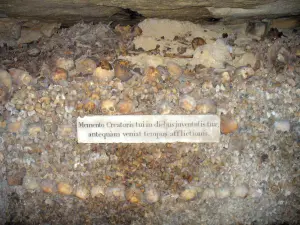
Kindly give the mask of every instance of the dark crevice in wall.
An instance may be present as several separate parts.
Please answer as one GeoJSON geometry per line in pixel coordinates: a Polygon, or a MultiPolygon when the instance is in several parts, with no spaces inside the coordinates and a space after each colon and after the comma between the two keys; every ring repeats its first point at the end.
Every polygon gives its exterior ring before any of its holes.
{"type": "Polygon", "coordinates": [[[212,17],[204,19],[208,22],[214,23],[218,22],[223,18],[217,18],[212,17]]]}
{"type": "Polygon", "coordinates": [[[113,15],[109,18],[112,21],[111,26],[113,27],[117,25],[117,24],[126,25],[134,25],[138,23],[144,19],[145,17],[136,11],[134,11],[128,8],[124,8],[119,12],[113,15]]]}
{"type": "Polygon", "coordinates": [[[128,8],[124,9],[124,12],[128,14],[131,20],[135,20],[143,18],[143,16],[139,13],[128,8]]]}

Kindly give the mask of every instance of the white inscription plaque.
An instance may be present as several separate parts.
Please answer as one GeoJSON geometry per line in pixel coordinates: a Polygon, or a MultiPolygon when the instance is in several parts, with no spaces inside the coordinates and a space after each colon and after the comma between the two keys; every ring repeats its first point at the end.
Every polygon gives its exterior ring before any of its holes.
{"type": "Polygon", "coordinates": [[[160,143],[183,142],[192,142],[197,143],[204,142],[219,142],[220,132],[220,118],[216,115],[126,115],[102,116],[88,116],[81,118],[77,118],[77,135],[79,143],[160,143]]]}

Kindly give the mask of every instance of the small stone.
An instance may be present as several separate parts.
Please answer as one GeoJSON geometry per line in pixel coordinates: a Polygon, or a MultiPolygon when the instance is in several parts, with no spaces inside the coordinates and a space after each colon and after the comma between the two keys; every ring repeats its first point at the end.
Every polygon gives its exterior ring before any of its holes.
{"type": "Polygon", "coordinates": [[[165,115],[170,114],[170,113],[172,109],[170,105],[171,104],[166,101],[161,101],[163,102],[160,102],[157,108],[158,113],[162,115],[165,115]]]}
{"type": "Polygon", "coordinates": [[[49,86],[49,79],[47,79],[51,77],[51,75],[52,71],[51,71],[49,66],[45,63],[42,63],[40,70],[40,76],[37,80],[38,83],[43,87],[48,88],[49,86]]]}
{"type": "Polygon", "coordinates": [[[59,23],[44,23],[41,28],[41,32],[44,36],[49,37],[50,37],[60,28],[61,24],[59,23]]]}
{"type": "Polygon", "coordinates": [[[199,75],[203,74],[202,73],[207,71],[207,70],[204,65],[200,64],[197,64],[194,68],[194,72],[199,75]]]}
{"type": "Polygon", "coordinates": [[[170,74],[166,66],[158,65],[156,68],[160,74],[163,80],[166,80],[170,75],[170,74]]]}
{"type": "Polygon", "coordinates": [[[295,87],[297,84],[295,80],[290,78],[289,79],[288,77],[287,82],[290,86],[295,87]]]}
{"type": "Polygon", "coordinates": [[[179,86],[179,91],[183,94],[187,94],[193,91],[196,86],[195,83],[194,83],[190,81],[184,81],[186,82],[182,82],[179,86]]]}
{"type": "Polygon", "coordinates": [[[0,119],[0,129],[5,129],[7,125],[7,122],[4,120],[0,119]]]}
{"type": "Polygon", "coordinates": [[[261,189],[252,189],[254,188],[250,189],[249,194],[250,197],[255,198],[260,198],[262,196],[263,192],[261,189]]]}
{"type": "Polygon", "coordinates": [[[102,69],[109,70],[113,70],[113,68],[111,64],[110,64],[108,60],[103,60],[100,62],[100,66],[102,69]]]}
{"type": "Polygon", "coordinates": [[[229,73],[228,72],[224,72],[223,71],[221,80],[223,84],[226,83],[228,83],[230,80],[231,79],[229,73]]]}
{"type": "Polygon", "coordinates": [[[25,109],[28,113],[33,111],[35,107],[35,106],[30,104],[26,104],[24,108],[25,108],[25,109]]]}
{"type": "Polygon", "coordinates": [[[199,101],[196,107],[197,112],[200,114],[215,114],[217,112],[217,108],[216,103],[212,100],[208,99],[204,99],[199,101]]]}
{"type": "Polygon", "coordinates": [[[83,58],[85,59],[80,59],[76,60],[75,65],[76,63],[76,68],[77,72],[82,74],[83,75],[93,74],[93,73],[97,67],[96,62],[94,60],[87,58],[83,58]]]}
{"type": "Polygon", "coordinates": [[[12,78],[11,76],[6,70],[0,69],[0,84],[5,85],[3,86],[7,87],[8,90],[11,90],[12,86],[12,78]]]}
{"type": "Polygon", "coordinates": [[[118,81],[116,82],[116,86],[119,91],[123,91],[124,90],[124,86],[122,82],[118,81]]]}
{"type": "Polygon", "coordinates": [[[208,188],[204,190],[202,194],[202,199],[204,199],[215,198],[216,194],[215,195],[215,190],[210,188],[208,188]]]}
{"type": "Polygon", "coordinates": [[[191,60],[191,64],[195,65],[199,65],[200,64],[206,67],[207,68],[211,67],[216,68],[224,68],[224,62],[230,62],[232,61],[232,57],[230,53],[230,50],[226,44],[223,40],[217,40],[215,43],[203,45],[195,49],[193,56],[193,59],[191,60]]]}
{"type": "Polygon", "coordinates": [[[213,86],[212,81],[208,80],[209,81],[205,81],[202,85],[202,89],[204,89],[208,90],[213,88],[213,86]]]}
{"type": "Polygon", "coordinates": [[[141,202],[142,198],[142,192],[138,189],[136,187],[132,187],[128,189],[125,192],[125,194],[126,200],[132,203],[137,204],[141,202]]]}
{"type": "Polygon", "coordinates": [[[40,186],[39,188],[39,183],[38,183],[36,178],[29,176],[25,176],[23,180],[23,185],[26,189],[31,191],[35,190],[39,190],[40,186]]]}
{"type": "Polygon", "coordinates": [[[57,68],[53,74],[52,76],[52,80],[55,82],[58,82],[62,80],[67,80],[68,76],[68,74],[66,70],[61,68],[57,68]]]}
{"type": "Polygon", "coordinates": [[[252,42],[252,38],[248,37],[239,37],[241,38],[237,38],[234,42],[234,44],[237,46],[241,46],[239,47],[244,46],[248,46],[246,45],[250,46],[248,45],[252,42]]]}
{"type": "Polygon", "coordinates": [[[64,70],[69,71],[73,69],[75,65],[74,60],[70,58],[65,58],[61,57],[62,58],[58,58],[56,61],[56,67],[64,69],[64,70]]]}
{"type": "Polygon", "coordinates": [[[235,151],[242,152],[245,147],[245,141],[241,136],[237,134],[238,135],[235,135],[231,136],[229,141],[228,148],[231,151],[235,151]]]}
{"type": "Polygon", "coordinates": [[[20,171],[13,173],[7,176],[7,182],[9,186],[19,186],[23,184],[23,179],[26,174],[26,169],[24,168],[23,167],[20,171]]]}
{"type": "Polygon", "coordinates": [[[19,39],[21,31],[21,25],[19,21],[15,19],[9,18],[3,18],[3,16],[0,20],[0,28],[1,44],[6,43],[8,47],[9,46],[15,46],[17,45],[16,40],[19,39]]]}
{"type": "MultiPolygon", "coordinates": [[[[96,101],[92,100],[87,100],[84,105],[84,109],[88,112],[93,112],[96,108],[96,104],[97,106],[96,101]]],[[[93,98],[95,98],[94,96],[93,98]]]]}
{"type": "Polygon", "coordinates": [[[68,137],[73,136],[74,130],[72,125],[64,124],[60,125],[59,124],[58,131],[58,136],[61,137],[68,137]]]}
{"type": "Polygon", "coordinates": [[[177,64],[173,62],[169,62],[168,64],[167,62],[167,68],[169,73],[171,77],[172,78],[176,79],[180,77],[183,73],[183,69],[177,64]]]}
{"type": "Polygon", "coordinates": [[[255,74],[254,70],[249,66],[240,66],[242,67],[238,67],[234,72],[234,77],[237,78],[242,77],[243,79],[247,79],[255,74]]]}
{"type": "Polygon", "coordinates": [[[290,122],[287,120],[278,120],[274,122],[274,129],[277,131],[285,132],[289,132],[290,130],[290,122]]]}
{"type": "Polygon", "coordinates": [[[94,103],[98,106],[99,105],[98,102],[99,104],[98,100],[100,100],[100,94],[98,93],[92,93],[90,97],[93,101],[94,99],[94,103]]]}
{"type": "Polygon", "coordinates": [[[233,196],[237,197],[244,198],[248,195],[249,190],[248,185],[244,184],[242,184],[236,187],[235,188],[233,192],[233,196]]]}
{"type": "Polygon", "coordinates": [[[2,152],[0,152],[0,163],[2,163],[4,159],[4,156],[2,152]]]}
{"type": "Polygon", "coordinates": [[[183,192],[182,191],[180,195],[181,199],[186,200],[184,201],[189,201],[195,199],[197,196],[197,190],[193,188],[187,188],[189,189],[185,189],[183,192]]]}
{"type": "MultiPolygon", "coordinates": [[[[126,41],[120,41],[118,44],[118,48],[117,50],[121,56],[127,56],[128,54],[128,48],[125,42],[126,41]]],[[[129,36],[130,38],[130,34],[128,34],[130,33],[126,34],[122,37],[125,39],[128,39],[129,36]]]]}
{"type": "Polygon", "coordinates": [[[300,138],[300,125],[296,125],[293,127],[293,131],[295,135],[299,138],[300,138]]]}
{"type": "Polygon", "coordinates": [[[93,75],[93,77],[97,79],[98,81],[107,82],[111,81],[114,77],[115,75],[114,70],[109,70],[101,68],[102,67],[97,67],[94,72],[93,75]]]}
{"type": "Polygon", "coordinates": [[[22,130],[23,126],[23,122],[21,121],[18,121],[10,123],[8,125],[8,131],[12,133],[20,133],[22,130]]]}
{"type": "Polygon", "coordinates": [[[44,191],[46,193],[55,193],[57,190],[57,186],[55,181],[47,179],[45,179],[41,181],[40,186],[43,192],[44,191]]]}
{"type": "Polygon", "coordinates": [[[74,111],[75,107],[73,104],[74,103],[70,104],[66,104],[64,108],[65,108],[65,112],[70,114],[74,111]]]}
{"type": "Polygon", "coordinates": [[[108,188],[106,192],[106,195],[110,198],[120,200],[124,200],[125,198],[125,187],[122,185],[120,185],[120,186],[108,188]]]}
{"type": "Polygon", "coordinates": [[[234,119],[224,116],[221,117],[221,122],[220,127],[222,135],[223,134],[227,134],[232,133],[238,129],[238,124],[234,119]]]}
{"type": "Polygon", "coordinates": [[[12,68],[8,70],[11,75],[14,83],[21,86],[22,85],[29,86],[31,82],[33,79],[31,75],[26,71],[18,69],[12,68]]]}
{"type": "Polygon", "coordinates": [[[141,28],[137,25],[136,25],[132,27],[132,32],[131,30],[133,37],[141,36],[143,32],[141,28]]]}
{"type": "Polygon", "coordinates": [[[179,46],[177,49],[178,54],[184,54],[187,50],[187,48],[182,46],[179,46]]]}
{"type": "Polygon", "coordinates": [[[132,28],[130,25],[123,26],[119,24],[117,26],[116,24],[115,31],[117,33],[125,36],[126,35],[131,32],[132,28]]]}
{"type": "Polygon", "coordinates": [[[266,31],[267,24],[262,22],[249,22],[246,28],[246,33],[249,35],[257,37],[260,39],[262,37],[263,37],[266,31]]]}
{"type": "Polygon", "coordinates": [[[249,65],[253,68],[255,65],[257,60],[256,57],[253,53],[248,52],[244,54],[240,57],[237,57],[234,62],[234,65],[237,67],[248,65],[249,65]]]}
{"type": "Polygon", "coordinates": [[[124,82],[129,80],[133,75],[130,71],[130,62],[125,60],[116,60],[114,63],[114,68],[115,76],[119,79],[124,82]]]}
{"type": "Polygon", "coordinates": [[[158,201],[159,201],[160,195],[157,189],[156,189],[152,187],[147,187],[145,191],[145,197],[147,202],[150,203],[154,203],[158,201]]]}
{"type": "Polygon", "coordinates": [[[35,57],[39,55],[40,53],[40,49],[36,48],[32,48],[28,50],[27,53],[29,56],[35,57]]]}
{"type": "Polygon", "coordinates": [[[60,182],[59,184],[58,182],[57,188],[59,193],[65,195],[71,195],[73,190],[72,186],[70,184],[62,182],[60,182]]]}
{"type": "Polygon", "coordinates": [[[182,97],[181,98],[179,102],[179,106],[183,109],[190,112],[193,111],[196,107],[196,102],[194,98],[190,96],[186,95],[182,97]]]}
{"type": "Polygon", "coordinates": [[[102,101],[101,106],[101,110],[103,114],[110,114],[115,113],[116,109],[115,108],[115,102],[112,100],[108,100],[110,99],[102,101]]]}
{"type": "Polygon", "coordinates": [[[222,199],[230,196],[230,188],[225,186],[226,187],[217,188],[215,192],[216,192],[216,194],[217,198],[218,198],[222,199]]]}
{"type": "Polygon", "coordinates": [[[98,160],[99,163],[103,165],[107,164],[109,160],[109,158],[106,153],[102,153],[98,160]]]}
{"type": "Polygon", "coordinates": [[[98,185],[97,185],[93,187],[92,186],[91,193],[91,197],[93,198],[97,197],[101,197],[105,195],[105,190],[102,186],[98,185]]]}
{"type": "Polygon", "coordinates": [[[206,42],[203,38],[199,37],[197,37],[193,39],[192,42],[192,46],[194,50],[198,47],[206,44],[206,42]]]}
{"type": "Polygon", "coordinates": [[[246,53],[244,49],[239,47],[235,47],[233,50],[234,57],[235,56],[241,56],[246,53]]]}
{"type": "Polygon", "coordinates": [[[149,67],[147,67],[144,72],[144,82],[158,82],[161,75],[160,74],[159,70],[151,66],[149,67]]]}
{"type": "Polygon", "coordinates": [[[29,28],[22,28],[21,33],[21,34],[20,38],[19,38],[17,43],[20,44],[25,44],[30,43],[36,41],[37,41],[42,37],[42,33],[38,30],[33,29],[29,28]]]}
{"type": "Polygon", "coordinates": [[[133,102],[130,100],[123,100],[119,102],[117,106],[118,112],[122,114],[128,114],[132,112],[133,108],[133,102]]]}
{"type": "Polygon", "coordinates": [[[8,99],[9,95],[9,91],[7,87],[3,85],[0,84],[0,104],[3,103],[5,103],[8,99]]]}
{"type": "Polygon", "coordinates": [[[83,200],[86,200],[89,196],[89,192],[87,188],[83,187],[79,187],[76,189],[75,196],[83,200]]]}
{"type": "Polygon", "coordinates": [[[53,206],[54,203],[52,199],[48,198],[45,200],[45,204],[51,206],[53,206]]]}
{"type": "Polygon", "coordinates": [[[43,129],[42,125],[38,124],[33,124],[28,127],[28,132],[30,136],[38,136],[41,132],[42,134],[43,129]]]}

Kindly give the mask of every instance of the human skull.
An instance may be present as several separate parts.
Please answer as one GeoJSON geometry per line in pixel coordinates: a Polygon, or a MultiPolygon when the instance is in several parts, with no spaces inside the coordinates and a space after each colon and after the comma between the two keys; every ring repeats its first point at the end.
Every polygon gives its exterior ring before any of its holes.
{"type": "Polygon", "coordinates": [[[104,100],[101,104],[101,109],[103,114],[106,114],[111,115],[115,113],[116,112],[115,103],[114,101],[110,100],[104,100]]]}

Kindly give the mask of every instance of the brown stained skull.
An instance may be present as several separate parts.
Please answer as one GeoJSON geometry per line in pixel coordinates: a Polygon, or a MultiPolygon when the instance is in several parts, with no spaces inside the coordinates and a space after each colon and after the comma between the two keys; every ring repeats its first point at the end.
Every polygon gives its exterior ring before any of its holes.
{"type": "Polygon", "coordinates": [[[111,100],[107,99],[109,100],[104,100],[101,104],[101,109],[102,113],[107,115],[111,115],[115,114],[116,110],[115,103],[113,100],[111,100]]]}

